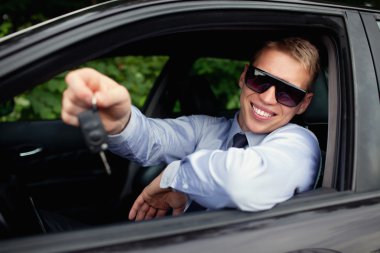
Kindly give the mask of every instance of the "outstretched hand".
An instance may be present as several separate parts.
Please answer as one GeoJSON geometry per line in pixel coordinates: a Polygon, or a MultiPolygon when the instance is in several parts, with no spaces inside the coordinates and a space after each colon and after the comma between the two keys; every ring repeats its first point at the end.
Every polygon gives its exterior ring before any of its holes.
{"type": "Polygon", "coordinates": [[[135,201],[130,211],[129,215],[129,219],[137,221],[146,220],[165,216],[169,209],[173,208],[173,216],[182,214],[186,206],[187,201],[187,197],[185,194],[178,192],[174,192],[170,189],[164,189],[160,188],[160,184],[162,173],[152,181],[142,192],[135,201]]]}
{"type": "Polygon", "coordinates": [[[70,71],[66,77],[67,88],[63,95],[61,116],[63,121],[70,125],[78,126],[79,124],[77,116],[82,112],[92,107],[92,97],[96,96],[97,105],[102,122],[108,134],[116,134],[121,132],[125,127],[129,120],[131,112],[131,101],[129,93],[127,89],[110,78],[100,73],[93,69],[87,68],[70,71]]]}

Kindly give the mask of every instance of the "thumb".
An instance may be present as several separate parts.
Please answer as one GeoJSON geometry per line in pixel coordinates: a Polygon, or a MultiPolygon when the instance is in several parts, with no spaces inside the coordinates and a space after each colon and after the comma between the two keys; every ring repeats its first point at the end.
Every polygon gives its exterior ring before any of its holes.
{"type": "Polygon", "coordinates": [[[184,206],[179,208],[174,208],[172,212],[172,216],[177,216],[183,214],[184,212],[185,207],[184,206]]]}

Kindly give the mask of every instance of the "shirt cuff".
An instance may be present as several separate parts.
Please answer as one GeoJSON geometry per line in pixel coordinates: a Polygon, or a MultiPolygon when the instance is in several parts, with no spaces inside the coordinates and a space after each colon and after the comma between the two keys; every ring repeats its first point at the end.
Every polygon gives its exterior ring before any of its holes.
{"type": "Polygon", "coordinates": [[[131,113],[129,121],[125,128],[119,133],[117,134],[112,135],[108,135],[107,141],[113,145],[118,145],[125,141],[128,137],[133,135],[130,133],[134,133],[135,130],[136,132],[136,127],[138,127],[138,115],[140,112],[136,107],[132,106],[131,107],[131,113]]]}
{"type": "Polygon", "coordinates": [[[181,162],[182,161],[178,160],[171,163],[167,166],[163,172],[163,174],[160,183],[160,188],[170,188],[177,174],[181,164],[181,162]]]}

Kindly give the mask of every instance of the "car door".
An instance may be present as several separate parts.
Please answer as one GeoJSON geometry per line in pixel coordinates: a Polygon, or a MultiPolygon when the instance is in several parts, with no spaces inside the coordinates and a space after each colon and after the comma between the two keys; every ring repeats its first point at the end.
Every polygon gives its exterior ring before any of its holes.
{"type": "MultiPolygon", "coordinates": [[[[365,71],[373,67],[371,52],[363,29],[359,11],[315,4],[243,1],[164,1],[151,4],[145,2],[133,7],[112,1],[108,9],[100,8],[93,12],[85,12],[86,23],[64,30],[61,23],[44,32],[59,31],[41,45],[46,47],[59,41],[61,48],[30,56],[29,66],[3,65],[0,72],[9,70],[8,76],[1,79],[0,88],[33,77],[38,81],[41,73],[44,78],[79,65],[90,59],[109,54],[126,54],[136,49],[139,53],[148,54],[158,49],[173,55],[163,71],[172,70],[170,75],[162,75],[158,78],[159,86],[154,86],[147,100],[147,106],[143,111],[149,116],[163,116],[177,106],[174,98],[171,94],[176,83],[199,55],[208,56],[222,55],[227,58],[243,59],[254,52],[260,41],[285,36],[298,35],[309,36],[321,42],[328,81],[328,133],[326,147],[326,164],[322,187],[305,195],[298,196],[268,211],[251,213],[234,210],[223,210],[189,214],[179,217],[136,223],[120,223],[116,225],[58,234],[36,236],[0,242],[1,250],[11,252],[29,251],[46,252],[79,251],[86,252],[97,251],[166,252],[192,252],[196,251],[219,252],[237,251],[242,252],[285,252],[313,250],[321,252],[378,252],[379,210],[380,194],[377,187],[379,158],[372,155],[378,151],[375,145],[377,139],[374,130],[363,122],[370,122],[374,126],[378,126],[377,107],[370,107],[371,115],[362,114],[368,101],[377,101],[376,79],[371,71],[365,71]],[[370,178],[367,185],[364,180],[356,188],[355,178],[370,178]],[[21,73],[10,78],[12,66],[21,73]],[[369,87],[365,92],[360,88],[363,83],[369,87]],[[77,60],[74,55],[83,55],[77,60]],[[187,43],[192,40],[190,48],[187,43]]],[[[29,54],[34,50],[22,49],[16,59],[29,54]]],[[[70,22],[72,24],[85,17],[79,15],[70,22]]],[[[1,97],[16,91],[3,90],[1,97]]],[[[12,62],[10,55],[6,62],[12,62]]]]}
{"type": "MultiPolygon", "coordinates": [[[[129,161],[106,151],[106,159],[111,169],[111,175],[107,174],[104,163],[99,154],[92,153],[85,143],[81,129],[64,124],[60,118],[61,98],[66,85],[64,80],[65,72],[11,99],[8,105],[8,115],[3,115],[0,124],[0,145],[2,164],[2,179],[11,179],[4,183],[4,187],[11,187],[12,191],[2,196],[1,205],[7,219],[11,221],[12,225],[25,231],[25,227],[29,225],[28,233],[37,233],[44,229],[38,226],[39,210],[51,212],[89,224],[100,224],[118,221],[122,216],[125,220],[124,204],[128,206],[123,200],[126,195],[125,190],[128,180],[128,171],[129,161]],[[30,213],[36,214],[32,223],[18,217],[31,217],[30,213]]],[[[142,108],[150,90],[167,60],[165,56],[158,57],[154,56],[125,56],[121,57],[113,56],[108,58],[90,61],[78,67],[85,67],[90,66],[107,73],[113,73],[115,79],[121,82],[125,82],[126,76],[131,79],[128,72],[123,71],[131,65],[140,76],[125,84],[137,83],[129,89],[135,93],[135,104],[142,108]],[[148,67],[146,62],[152,62],[148,67]]]]}

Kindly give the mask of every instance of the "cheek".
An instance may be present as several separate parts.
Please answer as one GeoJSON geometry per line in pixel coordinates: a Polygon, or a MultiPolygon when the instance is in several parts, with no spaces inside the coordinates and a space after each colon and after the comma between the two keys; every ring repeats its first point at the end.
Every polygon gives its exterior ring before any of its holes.
{"type": "Polygon", "coordinates": [[[290,119],[294,117],[299,109],[299,106],[292,108],[284,106],[281,106],[281,108],[283,115],[285,118],[289,118],[290,119]]]}

